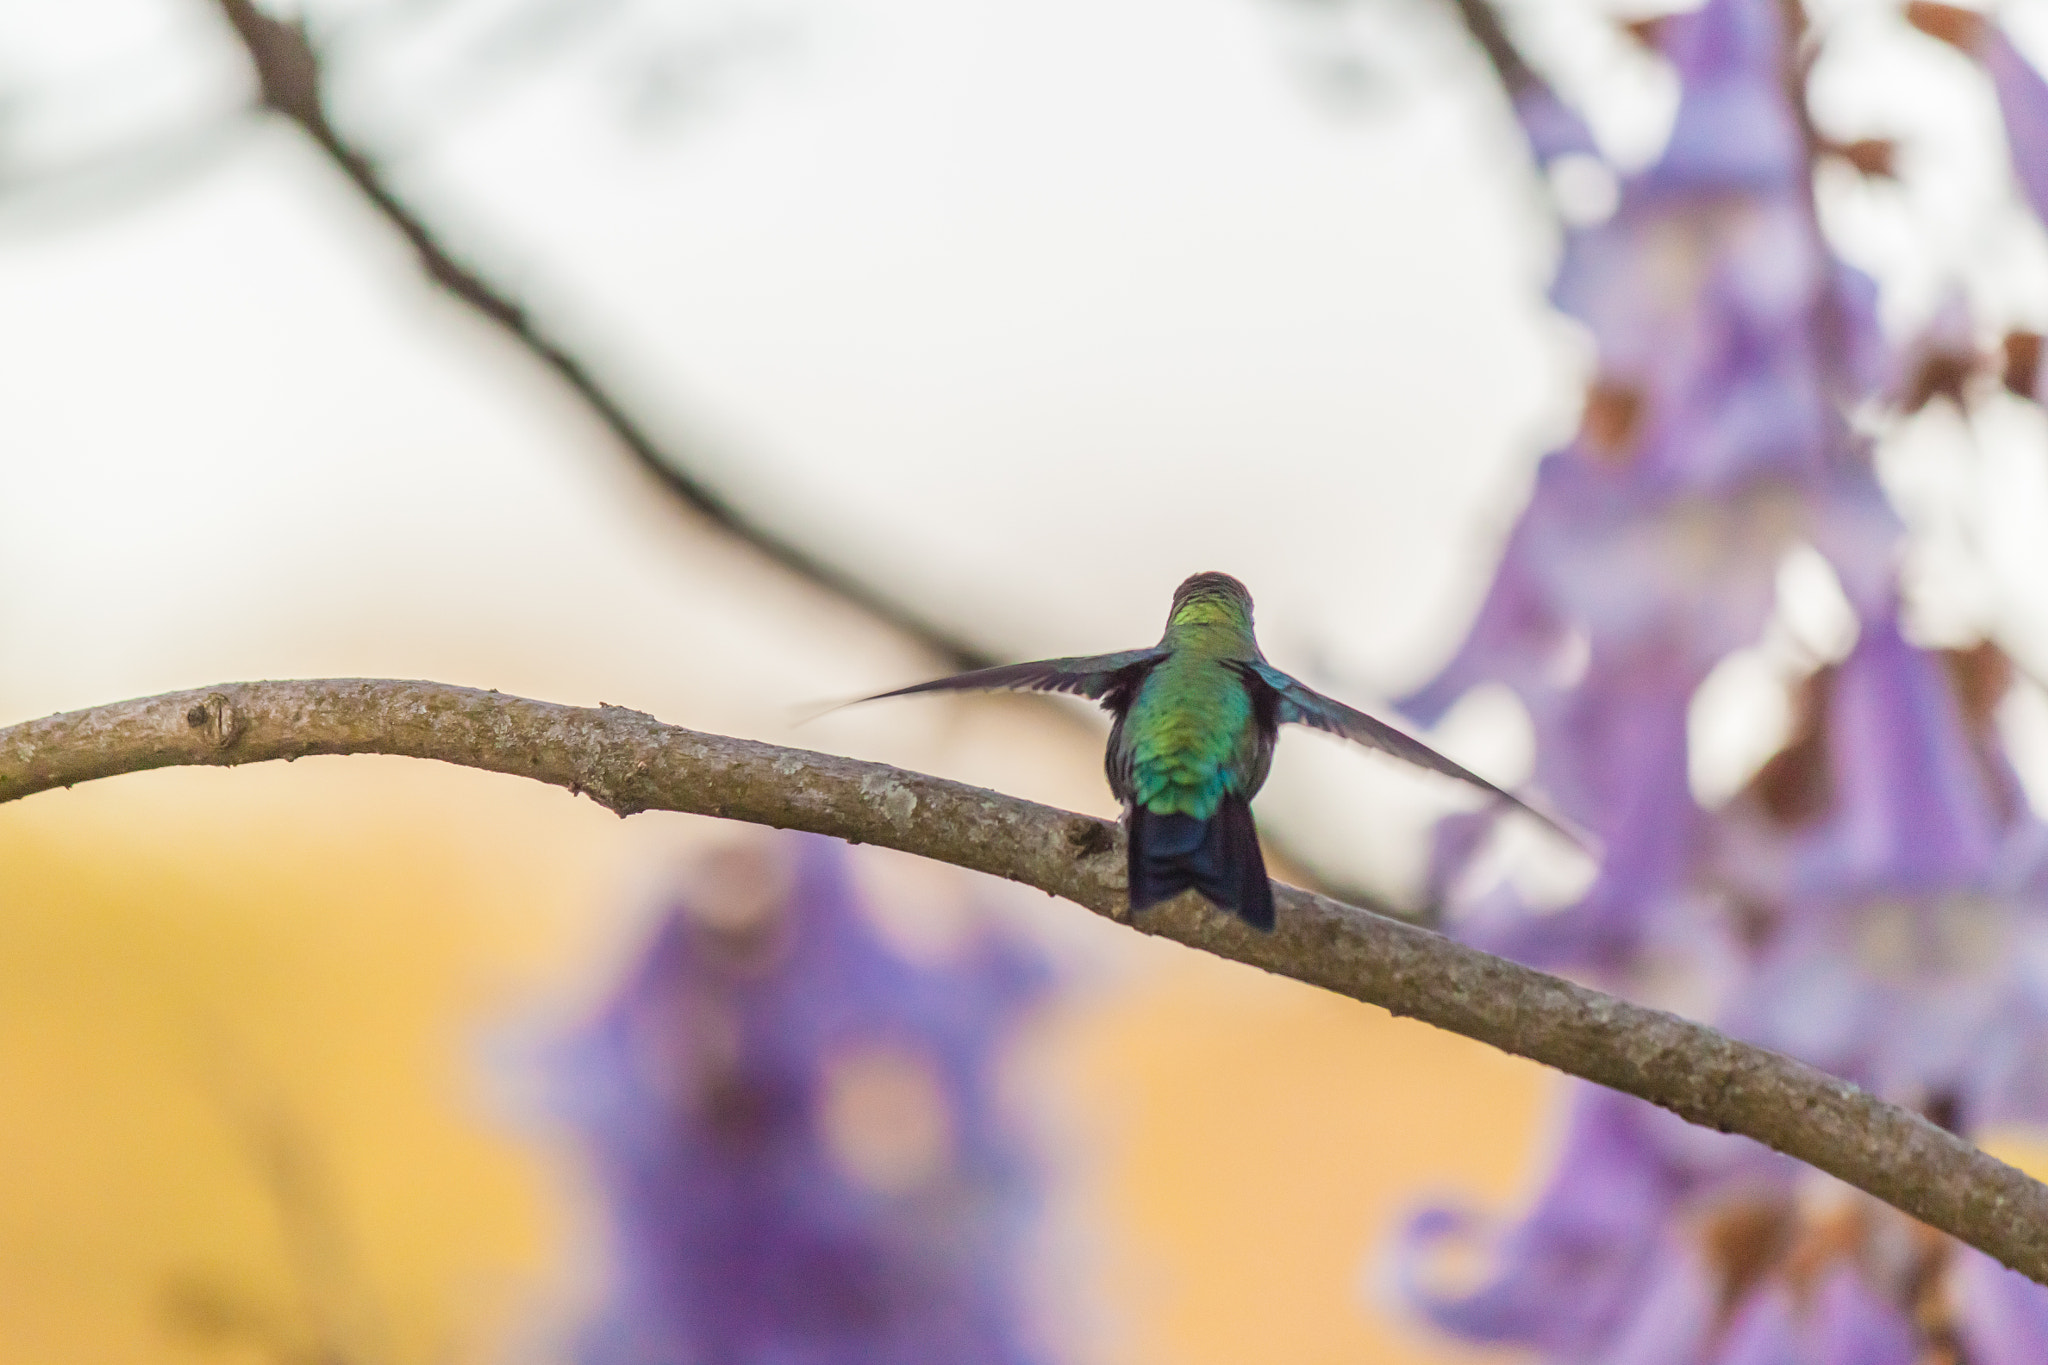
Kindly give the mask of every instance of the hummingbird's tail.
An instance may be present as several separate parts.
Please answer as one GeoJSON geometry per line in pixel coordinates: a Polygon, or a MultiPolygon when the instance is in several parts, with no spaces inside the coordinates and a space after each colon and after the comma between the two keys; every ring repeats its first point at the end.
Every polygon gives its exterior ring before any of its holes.
{"type": "Polygon", "coordinates": [[[1232,912],[1260,931],[1271,931],[1275,923],[1274,904],[1248,801],[1234,795],[1226,796],[1215,815],[1206,821],[1182,814],[1158,814],[1134,804],[1128,819],[1129,899],[1134,914],[1192,887],[1218,907],[1232,912]]]}

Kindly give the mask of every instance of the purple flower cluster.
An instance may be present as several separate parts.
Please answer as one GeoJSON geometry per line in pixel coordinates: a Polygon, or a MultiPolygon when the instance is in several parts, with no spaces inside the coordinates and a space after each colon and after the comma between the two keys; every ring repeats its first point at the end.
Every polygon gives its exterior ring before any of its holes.
{"type": "MultiPolygon", "coordinates": [[[[1592,886],[1565,908],[1531,906],[1511,884],[1475,885],[1488,816],[1460,817],[1441,829],[1433,876],[1461,934],[1485,947],[1652,995],[1678,981],[1728,1031],[1816,1063],[1963,1132],[2048,1118],[2048,834],[2029,810],[1992,727],[2009,672],[1994,646],[1936,653],[1902,636],[1898,582],[1900,532],[1851,420],[1961,391],[1953,349],[1892,346],[1875,323],[1875,286],[1833,254],[1815,214],[1814,161],[1829,150],[1806,121],[1799,8],[1782,0],[1709,0],[1650,29],[1682,90],[1670,142],[1654,165],[1623,178],[1609,218],[1569,229],[1553,301],[1590,331],[1598,362],[1580,434],[1546,460],[1467,641],[1406,709],[1430,723],[1479,683],[1506,684],[1529,711],[1538,737],[1537,785],[1607,850],[1592,886]],[[1777,607],[1780,564],[1804,546],[1825,559],[1857,621],[1853,646],[1814,665],[1798,689],[1789,741],[1732,800],[1710,813],[1695,802],[1688,777],[1688,717],[1702,681],[1733,651],[1757,644],[1777,607]]],[[[2048,1292],[1875,1203],[1746,1141],[1700,1131],[1634,1100],[1574,1085],[1561,1153],[1531,1212],[1504,1227],[1449,1208],[1425,1212],[1410,1228],[1399,1259],[1406,1293],[1434,1323],[1469,1340],[1521,1345],[1560,1365],[2011,1365],[2048,1360],[2048,1292]],[[1445,1284],[1445,1252],[1479,1250],[1487,1268],[1475,1280],[1445,1284]]],[[[2048,209],[2048,86],[1979,15],[1958,44],[1982,55],[1999,90],[2024,188],[2048,209]]],[[[1517,109],[1539,161],[1598,155],[1571,111],[1541,89],[1523,93],[1517,109]]]]}
{"type": "Polygon", "coordinates": [[[1010,942],[982,937],[962,960],[916,965],[883,943],[861,908],[841,844],[812,836],[785,836],[755,854],[731,857],[698,897],[671,910],[603,1013],[559,1050],[551,1068],[556,1106],[578,1130],[610,1223],[609,1302],[580,1338],[575,1356],[589,1365],[908,1365],[967,1360],[1016,1365],[1039,1358],[1021,1300],[1022,1242],[1035,1206],[1035,1181],[995,1097],[998,1050],[1048,982],[1042,961],[1010,942]]]}

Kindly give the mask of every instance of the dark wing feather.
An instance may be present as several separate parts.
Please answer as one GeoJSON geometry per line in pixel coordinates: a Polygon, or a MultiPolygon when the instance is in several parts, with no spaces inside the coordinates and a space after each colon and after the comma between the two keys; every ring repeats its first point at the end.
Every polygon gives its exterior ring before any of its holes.
{"type": "Polygon", "coordinates": [[[1584,839],[1554,819],[1408,735],[1345,704],[1317,692],[1261,660],[1250,665],[1251,670],[1274,691],[1278,698],[1278,722],[1304,724],[1376,749],[1415,765],[1460,780],[1524,811],[1573,842],[1584,847],[1584,839]]]}
{"type": "Polygon", "coordinates": [[[1070,693],[1099,701],[1110,692],[1130,669],[1149,665],[1164,657],[1166,650],[1153,647],[1102,655],[1059,658],[985,668],[888,691],[861,700],[873,700],[936,691],[1011,690],[1070,693]]]}

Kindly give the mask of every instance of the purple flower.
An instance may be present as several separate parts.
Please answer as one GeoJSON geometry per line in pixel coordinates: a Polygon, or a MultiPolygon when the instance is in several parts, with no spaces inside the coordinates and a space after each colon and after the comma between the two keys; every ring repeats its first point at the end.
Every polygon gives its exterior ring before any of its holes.
{"type": "MultiPolygon", "coordinates": [[[[1551,296],[1558,307],[1590,328],[1600,364],[1577,453],[1616,469],[1647,490],[1725,494],[1762,475],[1812,486],[1862,472],[1840,411],[1867,398],[1884,375],[1873,283],[1834,257],[1823,242],[1812,204],[1809,145],[1794,101],[1798,77],[1779,0],[1715,0],[1698,10],[1659,21],[1656,38],[1681,78],[1681,99],[1670,139],[1659,161],[1623,185],[1619,210],[1604,223],[1567,232],[1565,255],[1551,296]]],[[[1549,144],[1567,145],[1551,100],[1523,118],[1540,156],[1549,144]]]]}
{"type": "Polygon", "coordinates": [[[2002,836],[2023,808],[2011,771],[1999,759],[1992,769],[1969,735],[1954,691],[1937,658],[1906,643],[1891,615],[1863,622],[1857,645],[1833,677],[1827,749],[1834,807],[1794,872],[1796,893],[1827,898],[1870,893],[1906,894],[1986,889],[2002,836]]]}
{"type": "Polygon", "coordinates": [[[2048,902],[2042,895],[2044,840],[1995,741],[1991,715],[2005,678],[2001,657],[1986,647],[1942,656],[1913,649],[1889,618],[1867,622],[1850,657],[1809,681],[1799,736],[1724,813],[1698,876],[1744,916],[1748,976],[1727,990],[1721,1025],[1907,1102],[1940,1111],[1959,1128],[2048,1116],[2047,1062],[2048,902]]]}
{"type": "Polygon", "coordinates": [[[1432,1322],[1469,1340],[1525,1346],[1547,1365],[1920,1365],[1971,1349],[1971,1362],[2020,1361],[2048,1337],[2048,1292],[1874,1201],[1741,1139],[1701,1132],[1639,1102],[1574,1084],[1564,1151],[1530,1213],[1503,1230],[1489,1232],[1472,1214],[1430,1209],[1412,1222],[1399,1249],[1398,1267],[1408,1296],[1432,1322]],[[1429,1286],[1431,1262],[1475,1240],[1489,1263],[1478,1285],[1460,1294],[1429,1286]]]}
{"type": "Polygon", "coordinates": [[[1745,196],[1709,178],[1694,197],[1677,194],[1678,172],[1660,180],[1661,163],[1624,187],[1621,210],[1608,222],[1570,235],[1552,300],[1591,329],[1600,366],[1579,450],[1653,493],[1727,493],[1762,475],[1811,487],[1858,472],[1841,410],[1867,396],[1881,377],[1873,287],[1865,277],[1828,256],[1805,189],[1776,188],[1768,197],[1745,196]]]}
{"type": "Polygon", "coordinates": [[[1972,1365],[2030,1365],[2048,1359],[2048,1297],[2039,1286],[1973,1250],[1960,1250],[1954,1278],[1960,1333],[1972,1365]]]}
{"type": "Polygon", "coordinates": [[[1687,699],[1699,675],[1685,676],[1684,665],[1653,654],[1621,665],[1598,659],[1589,668],[1585,685],[1531,705],[1541,735],[1554,741],[1539,748],[1537,779],[1559,808],[1592,832],[1608,852],[1591,887],[1576,905],[1536,916],[1512,897],[1497,897],[1469,907],[1459,921],[1460,935],[1478,946],[1534,964],[1618,969],[1664,929],[1671,916],[1682,913],[1683,880],[1693,860],[1702,817],[1689,789],[1685,759],[1687,699]]]}
{"type": "Polygon", "coordinates": [[[1538,165],[1546,167],[1559,158],[1568,155],[1599,157],[1597,146],[1588,128],[1578,113],[1562,102],[1548,85],[1538,82],[1526,86],[1514,94],[1513,110],[1538,165]]]}
{"type": "Polygon", "coordinates": [[[2037,215],[2048,218],[2048,84],[2000,29],[1986,24],[1977,54],[1991,77],[2005,125],[2013,167],[2024,194],[2037,215]]]}
{"type": "MultiPolygon", "coordinates": [[[[1612,218],[1569,234],[1553,299],[1591,332],[1599,363],[1580,434],[1546,460],[1469,636],[1442,673],[1404,704],[1429,723],[1476,684],[1503,682],[1525,705],[1537,737],[1536,782],[1554,806],[1599,837],[1606,856],[1587,892],[1561,910],[1527,906],[1509,886],[1467,884],[1488,821],[1466,816],[1443,826],[1430,872],[1460,936],[1528,961],[1592,972],[1621,990],[1680,990],[1722,1028],[1813,1062],[1967,1133],[1997,1122],[2048,1120],[2048,830],[2032,816],[1991,723],[2007,672],[1994,647],[1937,653],[1912,646],[1899,628],[1899,520],[1887,507],[1849,413],[1912,410],[1937,391],[1968,402],[1961,379],[1930,390],[1926,378],[1975,364],[1969,315],[1953,303],[1918,347],[1901,353],[1876,326],[1873,285],[1831,252],[1812,208],[1811,144],[1798,105],[1804,63],[1780,0],[1710,0],[1655,29],[1682,85],[1675,130],[1658,162],[1626,183],[1612,218]],[[1757,643],[1775,606],[1778,564],[1795,545],[1815,548],[1834,570],[1860,626],[1853,647],[1803,680],[1790,742],[1720,810],[1700,810],[1688,784],[1688,720],[1698,686],[1731,651],[1757,643]]],[[[1575,1085],[1563,1150],[1532,1209],[1496,1230],[1460,1209],[1429,1209],[1410,1225],[1401,1258],[1408,1297],[1436,1325],[1471,1340],[1527,1346],[1555,1365],[1922,1365],[1933,1359],[2048,1360],[2048,1294],[1899,1215],[1747,1142],[1699,1132],[1635,1101],[1575,1085]],[[1475,1286],[1447,1291],[1426,1272],[1458,1245],[1482,1247],[1488,1267],[1475,1286]]],[[[1916,3],[1913,20],[1983,57],[1999,87],[2018,160],[2048,166],[2048,89],[1982,16],[1916,3]]]]}
{"type": "Polygon", "coordinates": [[[1751,1144],[1687,1129],[1678,1119],[1641,1103],[1591,1086],[1573,1085],[1562,1156],[1528,1216],[1487,1238],[1481,1221],[1466,1212],[1442,1208],[1425,1211],[1409,1226],[1396,1263],[1405,1293],[1433,1323],[1472,1341],[1525,1345],[1558,1362],[1600,1361],[1649,1315],[1676,1331],[1679,1318],[1698,1316],[1704,1275],[1694,1251],[1670,1236],[1674,1219],[1697,1189],[1718,1184],[1760,1185],[1774,1190],[1790,1183],[1792,1164],[1751,1144]],[[1427,1282],[1428,1263],[1459,1242],[1486,1241],[1490,1272],[1477,1287],[1462,1293],[1437,1292],[1427,1282]]]}
{"type": "Polygon", "coordinates": [[[1773,0],[1724,0],[1664,19],[1656,28],[1657,43],[1676,68],[1682,84],[1680,104],[1666,149],[1645,178],[1647,187],[1687,196],[1714,189],[1760,194],[1789,189],[1804,193],[1810,174],[1805,137],[1790,101],[1794,61],[1785,31],[1786,8],[1773,0]]]}
{"type": "Polygon", "coordinates": [[[993,1068],[1003,1041],[1047,983],[1039,961],[1008,943],[985,940],[955,966],[916,966],[891,951],[866,922],[836,841],[785,835],[766,857],[738,861],[708,891],[716,910],[684,903],[668,914],[614,998],[554,1059],[558,1107],[579,1132],[610,1223],[610,1298],[577,1350],[590,1365],[916,1365],[937,1360],[1026,1361],[1037,1359],[1019,1300],[1020,1239],[1035,1202],[1029,1169],[996,1101],[993,1068]]]}
{"type": "Polygon", "coordinates": [[[1944,4],[1917,0],[1907,6],[1907,17],[1916,27],[1977,59],[1989,74],[2005,127],[2011,162],[2023,193],[2038,216],[2048,219],[2048,85],[2001,29],[1981,13],[1944,4]]]}

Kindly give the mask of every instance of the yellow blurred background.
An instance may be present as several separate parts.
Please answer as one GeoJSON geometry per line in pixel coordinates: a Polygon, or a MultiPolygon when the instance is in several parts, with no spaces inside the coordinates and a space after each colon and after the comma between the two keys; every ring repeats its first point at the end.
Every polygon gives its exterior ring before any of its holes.
{"type": "MultiPolygon", "coordinates": [[[[27,1361],[287,1359],[338,1337],[373,1362],[489,1359],[567,1300],[573,1183],[534,1135],[489,1104],[479,1032],[553,1001],[566,1014],[625,940],[617,887],[716,832],[687,817],[644,816],[627,823],[551,789],[404,760],[319,759],[244,771],[154,773],[34,799],[0,821],[9,906],[0,921],[0,1285],[0,1359],[27,1361]]],[[[1159,946],[1118,990],[1085,992],[1046,1023],[1031,1090],[1074,1141],[1052,1154],[1072,1185],[1058,1194],[1091,1265],[1092,1355],[1123,1360],[1436,1359],[1402,1353],[1361,1287],[1376,1232],[1423,1188],[1506,1194],[1542,1087],[1533,1069],[1376,1011],[1159,946]]]]}
{"type": "MultiPolygon", "coordinates": [[[[625,822],[553,789],[402,759],[315,759],[245,770],[151,773],[32,798],[0,817],[7,900],[0,941],[0,1360],[28,1362],[311,1360],[336,1347],[369,1364],[526,1359],[574,1309],[588,1219],[570,1163],[491,1083],[491,1035],[567,1024],[632,944],[658,870],[727,835],[708,820],[648,814],[625,822]]],[[[1019,1099],[1055,1176],[1047,1232],[1052,1329],[1078,1361],[1178,1362],[1468,1360],[1419,1340],[1389,1312],[1371,1274],[1385,1231],[1426,1191],[1499,1201],[1517,1190],[1546,1083],[1536,1068],[1422,1026],[1103,925],[1093,956],[1119,965],[1066,998],[1032,1031],[1019,1099]]],[[[1032,896],[1022,913],[1093,920],[1032,896]]]]}

